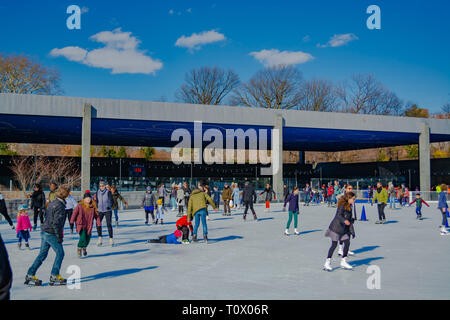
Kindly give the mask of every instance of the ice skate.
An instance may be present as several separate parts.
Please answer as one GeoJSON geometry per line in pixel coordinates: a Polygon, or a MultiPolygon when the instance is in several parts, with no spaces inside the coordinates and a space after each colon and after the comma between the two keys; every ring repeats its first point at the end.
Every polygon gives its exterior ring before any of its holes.
{"type": "Polygon", "coordinates": [[[110,238],[109,241],[110,246],[113,247],[114,246],[114,242],[113,238],[110,238]]]}
{"type": "Polygon", "coordinates": [[[190,241],[186,239],[187,240],[182,240],[182,244],[186,245],[190,244],[190,241]]]}
{"type": "Polygon", "coordinates": [[[440,230],[440,234],[443,235],[448,235],[449,232],[447,230],[445,226],[441,226],[440,230]]]}
{"type": "Polygon", "coordinates": [[[81,258],[82,256],[82,252],[81,248],[77,248],[77,254],[78,258],[81,258]]]}
{"type": "Polygon", "coordinates": [[[83,256],[87,256],[87,252],[86,248],[84,248],[82,249],[83,255],[83,256]]]}
{"type": "Polygon", "coordinates": [[[13,226],[12,224],[11,229],[14,230],[15,228],[14,224],[13,226]]]}
{"type": "Polygon", "coordinates": [[[206,219],[208,222],[210,220],[209,216],[207,216],[206,219]]]}
{"type": "Polygon", "coordinates": [[[243,215],[243,220],[246,221],[246,214],[243,215]]]}
{"type": "Polygon", "coordinates": [[[300,233],[296,228],[294,231],[295,235],[300,235],[300,233]]]}
{"type": "Polygon", "coordinates": [[[18,249],[20,250],[22,246],[22,243],[19,242],[18,245],[18,249]]]}
{"type": "Polygon", "coordinates": [[[258,219],[256,215],[256,214],[253,216],[255,221],[259,220],[258,219]]]}
{"type": "Polygon", "coordinates": [[[207,244],[208,243],[208,239],[207,235],[204,235],[203,238],[205,243],[207,244]]]}
{"type": "Polygon", "coordinates": [[[116,221],[116,227],[118,227],[119,223],[120,222],[116,221]]]}
{"type": "Polygon", "coordinates": [[[286,229],[284,233],[285,235],[289,236],[290,234],[288,229],[286,229]]]}
{"type": "Polygon", "coordinates": [[[59,275],[51,275],[50,278],[50,286],[59,285],[66,285],[67,281],[67,280],[63,278],[59,275]]]}
{"type": "Polygon", "coordinates": [[[193,235],[192,241],[194,242],[198,242],[197,235],[193,235]]]}
{"type": "Polygon", "coordinates": [[[98,237],[97,246],[101,246],[102,244],[102,237],[100,236],[98,237]]]}
{"type": "Polygon", "coordinates": [[[349,264],[347,263],[346,258],[342,258],[341,261],[340,266],[345,269],[350,270],[354,268],[349,264]]]}
{"type": "Polygon", "coordinates": [[[35,276],[30,275],[26,275],[24,284],[27,285],[29,284],[37,286],[41,286],[42,284],[42,280],[40,280],[35,276]]]}
{"type": "Polygon", "coordinates": [[[25,246],[28,250],[32,250],[31,249],[28,242],[27,243],[26,241],[25,246]]]}
{"type": "Polygon", "coordinates": [[[331,258],[327,258],[325,263],[323,267],[323,270],[328,271],[332,271],[331,264],[331,258]]]}
{"type": "Polygon", "coordinates": [[[155,219],[157,220],[153,223],[157,225],[158,223],[158,219],[155,219]]]}

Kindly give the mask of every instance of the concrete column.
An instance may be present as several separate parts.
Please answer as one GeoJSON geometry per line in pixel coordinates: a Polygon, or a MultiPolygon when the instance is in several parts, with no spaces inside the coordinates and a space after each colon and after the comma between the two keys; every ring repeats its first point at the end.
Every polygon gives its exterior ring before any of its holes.
{"type": "Polygon", "coordinates": [[[90,190],[90,180],[91,160],[91,156],[90,152],[91,146],[91,128],[92,110],[92,106],[89,104],[84,104],[83,108],[82,131],[82,144],[81,149],[82,147],[81,166],[81,188],[82,194],[86,190],[90,190]]]}
{"type": "Polygon", "coordinates": [[[273,183],[273,190],[277,193],[277,197],[280,198],[283,192],[283,118],[281,114],[276,114],[275,121],[272,133],[272,153],[273,183]]]}
{"type": "MultiPolygon", "coordinates": [[[[422,191],[430,191],[431,181],[430,149],[430,129],[428,123],[423,123],[422,128],[419,139],[419,155],[420,189],[422,191]]],[[[423,196],[424,200],[429,200],[429,193],[424,193],[423,196]]]]}

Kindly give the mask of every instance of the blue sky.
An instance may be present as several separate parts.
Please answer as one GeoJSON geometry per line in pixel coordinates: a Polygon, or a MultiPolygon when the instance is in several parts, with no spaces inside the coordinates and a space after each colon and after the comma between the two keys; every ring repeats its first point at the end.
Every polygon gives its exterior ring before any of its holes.
{"type": "Polygon", "coordinates": [[[375,1],[355,0],[289,1],[285,0],[269,1],[186,1],[40,1],[0,0],[0,19],[1,31],[0,52],[25,54],[35,57],[48,66],[55,66],[61,73],[63,94],[69,96],[147,100],[158,100],[163,97],[168,101],[175,101],[174,93],[182,83],[186,72],[198,66],[218,66],[232,69],[238,73],[242,81],[246,81],[268,61],[260,58],[268,56],[276,61],[288,58],[302,71],[305,79],[324,78],[337,83],[356,73],[371,73],[403,100],[414,102],[434,112],[450,100],[450,44],[449,1],[375,1]],[[66,27],[67,7],[73,3],[82,8],[81,30],[70,30],[66,27]],[[381,30],[369,30],[366,25],[367,17],[366,8],[374,3],[381,8],[381,30]],[[339,39],[344,39],[343,45],[330,46],[334,35],[339,39]],[[124,47],[129,50],[124,56],[124,47]],[[108,58],[103,58],[106,51],[108,58]]]}

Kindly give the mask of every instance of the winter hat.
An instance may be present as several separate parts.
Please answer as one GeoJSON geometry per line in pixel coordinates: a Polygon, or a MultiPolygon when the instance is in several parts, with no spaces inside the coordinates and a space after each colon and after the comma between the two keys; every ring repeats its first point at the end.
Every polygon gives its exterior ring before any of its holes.
{"type": "Polygon", "coordinates": [[[24,205],[20,205],[18,208],[18,211],[24,211],[29,209],[27,204],[22,204],[24,205]]]}
{"type": "Polygon", "coordinates": [[[174,234],[177,238],[182,236],[182,232],[180,230],[176,230],[174,233],[174,234]]]}
{"type": "Polygon", "coordinates": [[[85,195],[84,193],[83,199],[88,198],[92,198],[91,194],[89,190],[86,190],[85,195]]]}
{"type": "Polygon", "coordinates": [[[151,187],[149,186],[147,186],[146,189],[146,191],[151,191],[151,187]]]}

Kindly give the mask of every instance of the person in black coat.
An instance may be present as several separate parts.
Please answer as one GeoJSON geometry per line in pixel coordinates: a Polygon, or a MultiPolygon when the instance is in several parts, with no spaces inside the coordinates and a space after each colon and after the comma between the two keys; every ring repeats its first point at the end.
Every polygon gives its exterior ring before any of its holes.
{"type": "Polygon", "coordinates": [[[55,251],[56,255],[50,278],[50,283],[66,284],[66,280],[60,276],[60,269],[64,256],[64,252],[62,244],[63,240],[63,231],[66,218],[66,214],[65,209],[66,205],[65,200],[70,193],[70,188],[66,186],[60,186],[56,193],[56,200],[51,202],[48,207],[47,210],[46,218],[42,226],[41,237],[41,244],[40,251],[33,264],[28,271],[25,279],[25,283],[32,282],[39,282],[35,275],[39,267],[40,267],[47,257],[49,249],[51,248],[55,251]]]}
{"type": "Polygon", "coordinates": [[[9,215],[8,214],[7,205],[6,207],[6,202],[2,193],[0,193],[0,212],[5,218],[11,227],[12,229],[16,229],[15,228],[11,219],[9,215]]]}
{"type": "Polygon", "coordinates": [[[43,192],[42,187],[38,184],[37,183],[34,187],[34,191],[31,195],[30,197],[31,201],[31,208],[33,209],[34,213],[33,217],[34,223],[34,230],[36,230],[38,217],[39,217],[41,225],[41,227],[44,222],[44,215],[45,211],[46,203],[45,193],[43,192]]]}
{"type": "Polygon", "coordinates": [[[257,196],[254,187],[247,181],[243,190],[242,198],[243,204],[245,208],[243,215],[243,219],[245,220],[249,208],[250,208],[253,214],[254,219],[257,220],[257,217],[255,211],[252,204],[256,203],[257,196]]]}
{"type": "Polygon", "coordinates": [[[12,283],[12,271],[10,265],[7,251],[1,236],[0,234],[0,301],[6,300],[10,300],[10,290],[12,283]]]}
{"type": "Polygon", "coordinates": [[[326,237],[330,237],[332,242],[324,267],[325,270],[330,271],[332,270],[331,265],[331,258],[337,246],[339,241],[343,241],[344,245],[344,249],[340,267],[347,269],[352,269],[352,266],[348,264],[346,260],[350,245],[350,236],[354,238],[355,236],[355,232],[353,224],[354,220],[352,210],[352,206],[356,199],[356,195],[352,192],[348,192],[339,199],[336,214],[325,234],[326,237]]]}

